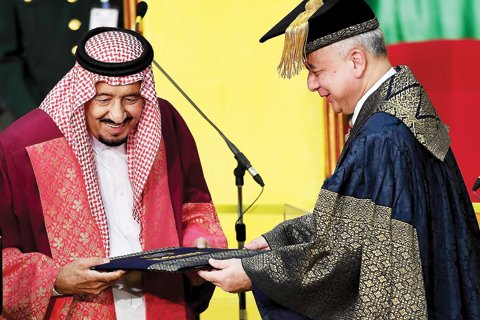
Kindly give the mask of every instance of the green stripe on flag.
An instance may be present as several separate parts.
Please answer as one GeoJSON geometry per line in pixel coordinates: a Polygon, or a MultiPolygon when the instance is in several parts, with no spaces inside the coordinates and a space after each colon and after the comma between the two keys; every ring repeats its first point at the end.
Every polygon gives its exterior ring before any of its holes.
{"type": "Polygon", "coordinates": [[[454,39],[469,38],[480,39],[480,0],[459,0],[455,1],[449,0],[365,0],[370,5],[380,21],[380,27],[385,33],[387,44],[391,44],[401,42],[411,42],[438,39],[454,39]]]}

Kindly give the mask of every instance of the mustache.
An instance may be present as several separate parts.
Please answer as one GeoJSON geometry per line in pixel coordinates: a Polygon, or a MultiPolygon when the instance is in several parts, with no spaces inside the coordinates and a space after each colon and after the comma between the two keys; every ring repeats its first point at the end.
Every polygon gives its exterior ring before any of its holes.
{"type": "Polygon", "coordinates": [[[110,119],[106,118],[101,119],[98,121],[111,124],[116,125],[120,125],[124,124],[133,119],[134,118],[130,116],[130,117],[125,118],[125,120],[121,123],[117,123],[110,119]]]}

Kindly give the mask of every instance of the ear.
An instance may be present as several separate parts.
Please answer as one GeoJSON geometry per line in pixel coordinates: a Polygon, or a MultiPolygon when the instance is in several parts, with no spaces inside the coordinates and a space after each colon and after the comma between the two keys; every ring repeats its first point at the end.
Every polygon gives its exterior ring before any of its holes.
{"type": "Polygon", "coordinates": [[[348,58],[352,63],[353,65],[353,69],[352,69],[354,77],[358,79],[362,78],[366,70],[366,67],[367,61],[365,53],[361,50],[357,49],[354,49],[349,53],[348,58]]]}

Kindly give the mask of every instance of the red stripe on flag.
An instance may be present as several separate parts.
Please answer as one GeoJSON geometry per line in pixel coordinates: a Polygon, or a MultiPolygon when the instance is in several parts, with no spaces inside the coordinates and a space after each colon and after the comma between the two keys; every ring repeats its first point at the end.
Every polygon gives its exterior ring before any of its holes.
{"type": "Polygon", "coordinates": [[[443,122],[450,127],[450,135],[452,139],[451,147],[454,152],[472,201],[479,202],[471,190],[475,181],[480,176],[480,143],[478,139],[480,112],[480,91],[478,85],[478,78],[480,74],[480,61],[477,56],[480,51],[480,40],[439,40],[435,41],[396,44],[388,46],[389,58],[393,65],[405,65],[409,66],[424,88],[432,101],[443,122]]]}

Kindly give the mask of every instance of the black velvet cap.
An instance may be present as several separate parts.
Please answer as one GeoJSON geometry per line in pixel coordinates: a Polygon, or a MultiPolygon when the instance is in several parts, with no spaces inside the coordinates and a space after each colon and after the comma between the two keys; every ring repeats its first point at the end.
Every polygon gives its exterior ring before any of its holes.
{"type": "MultiPolygon", "coordinates": [[[[375,15],[369,5],[362,0],[323,0],[324,3],[308,20],[309,29],[306,43],[305,54],[308,54],[318,49],[350,37],[375,29],[379,27],[379,23],[375,15]]],[[[305,11],[305,6],[309,0],[303,0],[297,7],[278,23],[260,39],[262,43],[269,39],[285,33],[286,30],[299,14],[305,11]]]]}
{"type": "Polygon", "coordinates": [[[102,75],[118,77],[132,75],[144,70],[152,63],[154,55],[153,49],[151,45],[143,36],[136,32],[128,29],[124,29],[107,27],[99,27],[91,30],[84,34],[80,40],[75,55],[78,63],[85,69],[91,72],[102,75]],[[124,62],[102,62],[91,57],[86,51],[85,46],[89,39],[98,34],[110,31],[114,31],[127,33],[135,37],[140,41],[143,48],[143,51],[138,58],[124,62]]]}

